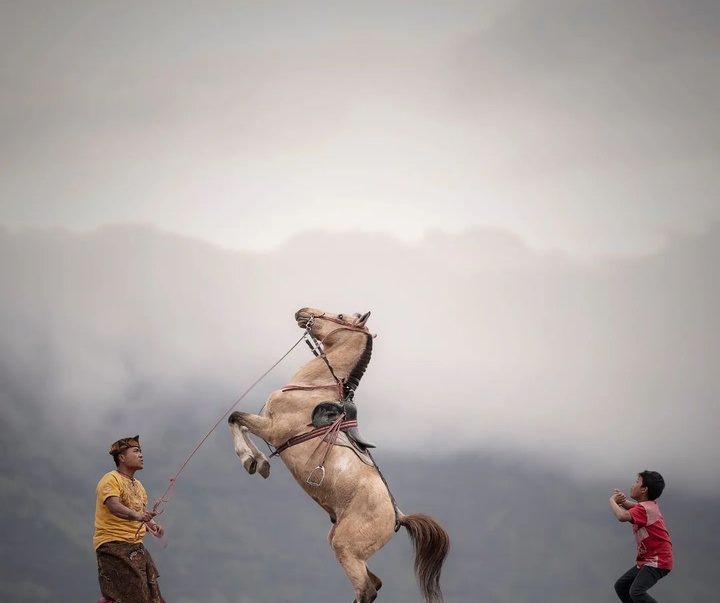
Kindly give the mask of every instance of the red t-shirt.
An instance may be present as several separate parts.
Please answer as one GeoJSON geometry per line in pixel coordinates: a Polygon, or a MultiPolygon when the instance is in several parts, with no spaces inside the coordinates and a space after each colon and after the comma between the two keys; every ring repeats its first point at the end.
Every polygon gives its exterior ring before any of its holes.
{"type": "Polygon", "coordinates": [[[673,569],[673,557],[671,540],[657,502],[653,501],[646,501],[637,504],[629,510],[632,517],[633,529],[637,544],[637,567],[648,566],[669,570],[673,569]]]}

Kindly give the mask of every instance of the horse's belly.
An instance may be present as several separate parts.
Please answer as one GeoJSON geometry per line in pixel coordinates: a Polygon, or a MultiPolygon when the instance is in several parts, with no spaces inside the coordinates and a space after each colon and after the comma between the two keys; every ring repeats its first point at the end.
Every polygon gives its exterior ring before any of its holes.
{"type": "Polygon", "coordinates": [[[381,516],[387,513],[388,519],[394,523],[394,509],[390,495],[376,468],[367,465],[361,461],[353,451],[348,448],[335,446],[324,462],[324,472],[318,468],[320,459],[291,459],[284,459],[289,469],[301,487],[333,517],[344,515],[348,509],[361,509],[381,516]]]}

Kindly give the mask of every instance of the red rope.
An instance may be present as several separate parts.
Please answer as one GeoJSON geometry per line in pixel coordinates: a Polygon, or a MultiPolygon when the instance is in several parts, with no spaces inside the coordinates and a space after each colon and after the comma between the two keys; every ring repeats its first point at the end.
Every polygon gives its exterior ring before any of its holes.
{"type": "Polygon", "coordinates": [[[280,359],[267,370],[249,387],[243,393],[225,412],[211,429],[207,433],[187,458],[173,477],[170,478],[170,482],[167,488],[163,494],[153,505],[152,512],[156,515],[161,514],[164,510],[165,504],[170,501],[175,483],[180,474],[184,469],[191,459],[203,444],[225,418],[250,391],[269,373],[288,356],[297,345],[307,336],[304,334],[280,359]]]}

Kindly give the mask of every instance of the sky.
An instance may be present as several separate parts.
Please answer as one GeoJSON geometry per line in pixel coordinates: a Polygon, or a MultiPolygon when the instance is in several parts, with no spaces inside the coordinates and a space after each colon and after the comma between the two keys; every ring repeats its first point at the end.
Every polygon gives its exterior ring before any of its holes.
{"type": "Polygon", "coordinates": [[[627,471],[628,458],[611,452],[642,443],[648,458],[691,480],[720,459],[716,437],[720,327],[716,314],[720,194],[720,4],[713,1],[600,3],[564,0],[327,2],[229,1],[86,2],[59,0],[0,3],[0,246],[0,331],[0,396],[46,403],[48,419],[73,428],[77,410],[89,428],[107,419],[120,401],[141,405],[148,424],[198,389],[217,415],[298,336],[291,315],[303,305],[344,312],[373,311],[371,324],[382,336],[364,385],[384,410],[368,416],[362,433],[397,449],[422,445],[437,432],[447,435],[444,451],[478,443],[575,464],[575,454],[613,471],[627,471]],[[415,427],[395,436],[392,427],[410,417],[415,427]],[[660,432],[642,429],[649,416],[660,432]]]}
{"type": "Polygon", "coordinates": [[[604,3],[565,0],[324,2],[188,0],[113,3],[62,0],[3,2],[0,11],[0,224],[10,228],[61,228],[86,232],[108,224],[143,223],[235,250],[269,250],[301,232],[324,230],[381,232],[414,243],[433,230],[458,235],[474,227],[504,228],[535,250],[557,250],[581,257],[648,254],[660,249],[674,233],[701,233],[720,219],[720,127],[716,114],[720,99],[720,5],[711,0],[604,3]]]}

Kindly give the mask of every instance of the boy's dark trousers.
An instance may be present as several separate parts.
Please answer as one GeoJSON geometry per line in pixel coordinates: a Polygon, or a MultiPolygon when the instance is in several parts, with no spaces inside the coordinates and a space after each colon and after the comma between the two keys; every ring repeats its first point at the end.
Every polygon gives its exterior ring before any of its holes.
{"type": "Polygon", "coordinates": [[[662,578],[668,574],[670,570],[657,568],[645,565],[640,568],[634,566],[618,579],[615,585],[615,590],[618,596],[623,603],[657,603],[657,601],[646,592],[662,578]]]}

